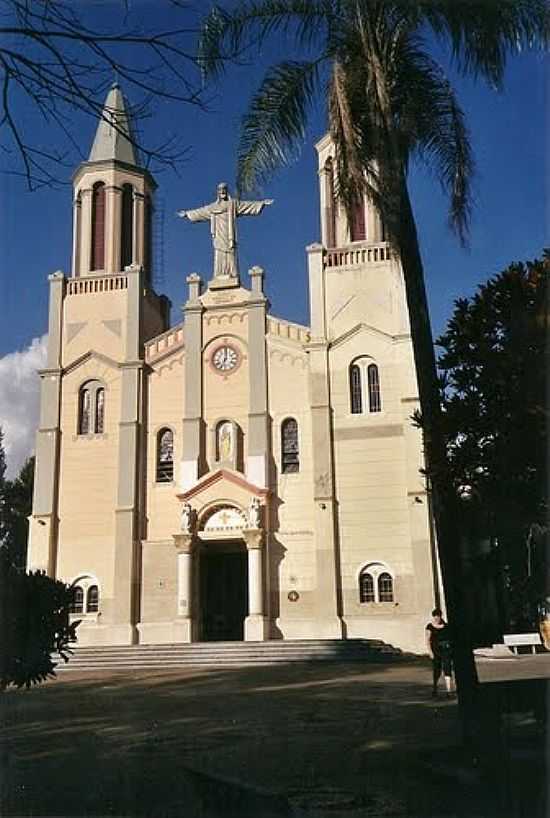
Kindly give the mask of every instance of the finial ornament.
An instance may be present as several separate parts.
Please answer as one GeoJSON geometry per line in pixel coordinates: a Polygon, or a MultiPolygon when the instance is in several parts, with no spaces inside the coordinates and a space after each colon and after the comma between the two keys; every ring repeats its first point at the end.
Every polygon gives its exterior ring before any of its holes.
{"type": "Polygon", "coordinates": [[[187,218],[190,222],[210,221],[211,230],[214,252],[214,280],[220,283],[225,279],[231,284],[238,283],[239,275],[237,244],[236,219],[245,215],[255,216],[260,214],[264,207],[272,204],[274,200],[268,199],[253,201],[245,201],[238,199],[233,199],[230,195],[228,186],[224,181],[217,185],[217,197],[215,202],[192,210],[184,210],[178,211],[177,215],[182,218],[187,218]]]}

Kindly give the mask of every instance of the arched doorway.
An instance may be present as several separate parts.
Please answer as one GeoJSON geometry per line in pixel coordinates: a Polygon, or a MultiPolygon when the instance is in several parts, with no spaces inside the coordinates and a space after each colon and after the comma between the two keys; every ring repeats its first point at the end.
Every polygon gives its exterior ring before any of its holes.
{"type": "Polygon", "coordinates": [[[248,615],[248,558],[246,546],[242,538],[242,528],[246,521],[240,509],[225,506],[212,508],[201,522],[201,528],[199,532],[198,567],[198,577],[200,609],[199,624],[199,637],[201,641],[242,641],[245,637],[245,620],[248,615]]]}

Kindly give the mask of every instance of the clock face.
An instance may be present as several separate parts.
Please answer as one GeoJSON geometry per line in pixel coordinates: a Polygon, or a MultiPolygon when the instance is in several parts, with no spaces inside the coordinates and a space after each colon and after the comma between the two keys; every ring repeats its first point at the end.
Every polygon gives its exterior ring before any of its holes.
{"type": "Polygon", "coordinates": [[[238,362],[238,353],[234,348],[228,345],[223,345],[216,350],[211,361],[216,369],[222,372],[227,372],[233,370],[236,366],[238,362]]]}

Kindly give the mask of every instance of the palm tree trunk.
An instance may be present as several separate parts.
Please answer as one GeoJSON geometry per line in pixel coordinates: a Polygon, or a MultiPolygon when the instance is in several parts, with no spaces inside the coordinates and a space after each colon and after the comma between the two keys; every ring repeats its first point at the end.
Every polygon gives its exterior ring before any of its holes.
{"type": "Polygon", "coordinates": [[[415,223],[405,178],[401,180],[400,203],[400,215],[396,238],[403,270],[423,425],[425,459],[432,490],[433,511],[448,615],[454,634],[455,671],[465,737],[471,740],[475,722],[475,703],[477,688],[477,675],[473,656],[460,550],[460,533],[458,524],[457,501],[448,465],[435,355],[424,282],[423,267],[415,223]]]}

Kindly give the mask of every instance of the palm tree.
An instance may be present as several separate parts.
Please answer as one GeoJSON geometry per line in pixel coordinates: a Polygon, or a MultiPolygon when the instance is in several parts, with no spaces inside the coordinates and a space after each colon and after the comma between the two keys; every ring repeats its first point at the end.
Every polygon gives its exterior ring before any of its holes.
{"type": "Polygon", "coordinates": [[[550,19],[545,0],[241,0],[231,12],[215,7],[203,22],[200,41],[200,60],[206,78],[217,78],[234,57],[255,46],[261,47],[267,38],[280,33],[296,46],[298,59],[279,62],[268,70],[244,117],[238,159],[238,188],[252,190],[292,156],[297,143],[304,138],[309,109],[320,93],[326,96],[330,131],[336,147],[337,193],[349,215],[365,193],[379,210],[390,239],[400,257],[403,270],[416,366],[427,464],[449,617],[457,632],[456,672],[461,703],[466,704],[475,688],[475,667],[467,635],[462,594],[456,496],[448,467],[440,403],[440,394],[418,237],[406,180],[411,160],[420,158],[435,172],[450,197],[449,220],[463,242],[467,237],[474,163],[463,111],[442,68],[430,53],[430,39],[448,46],[451,59],[463,73],[485,79],[495,88],[500,88],[508,56],[527,47],[546,47],[549,41],[550,19]]]}

